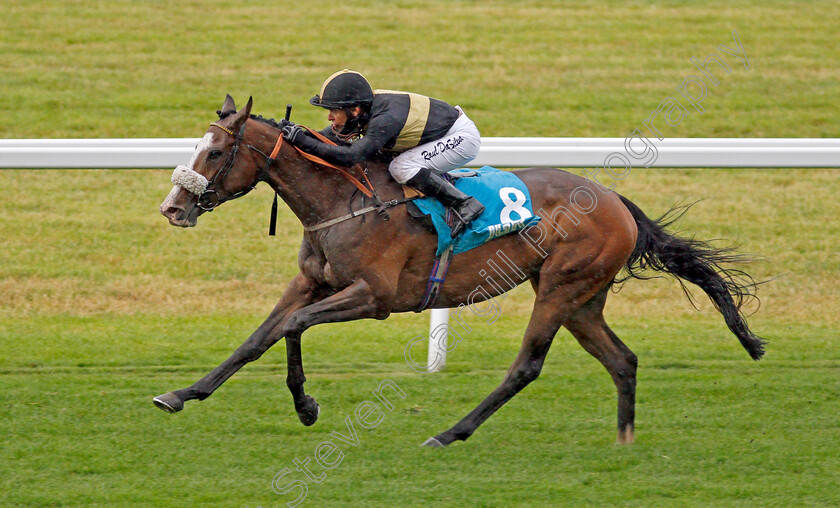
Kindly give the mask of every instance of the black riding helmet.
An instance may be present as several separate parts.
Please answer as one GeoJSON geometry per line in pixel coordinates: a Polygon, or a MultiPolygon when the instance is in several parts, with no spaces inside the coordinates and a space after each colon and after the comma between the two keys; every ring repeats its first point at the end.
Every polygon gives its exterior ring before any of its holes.
{"type": "Polygon", "coordinates": [[[312,105],[329,109],[346,109],[359,105],[368,107],[374,98],[373,90],[364,76],[357,72],[345,69],[328,77],[322,86],[319,93],[309,100],[312,105]]]}

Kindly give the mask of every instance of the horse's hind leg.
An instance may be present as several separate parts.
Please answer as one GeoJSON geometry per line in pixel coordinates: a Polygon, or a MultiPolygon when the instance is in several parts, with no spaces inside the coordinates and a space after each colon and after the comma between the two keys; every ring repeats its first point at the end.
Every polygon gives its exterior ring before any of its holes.
{"type": "Polygon", "coordinates": [[[625,444],[633,443],[634,437],[635,397],[637,362],[637,357],[612,331],[605,322],[603,312],[608,289],[604,289],[573,313],[564,325],[584,348],[588,352],[602,363],[613,379],[618,391],[618,443],[625,444]]]}
{"type": "Polygon", "coordinates": [[[550,292],[538,292],[533,312],[519,352],[501,384],[470,413],[450,429],[424,442],[423,446],[446,446],[457,440],[466,440],[489,417],[516,394],[539,376],[546,356],[555,334],[571,312],[591,295],[591,280],[584,280],[560,285],[546,284],[554,289],[550,292]]]}

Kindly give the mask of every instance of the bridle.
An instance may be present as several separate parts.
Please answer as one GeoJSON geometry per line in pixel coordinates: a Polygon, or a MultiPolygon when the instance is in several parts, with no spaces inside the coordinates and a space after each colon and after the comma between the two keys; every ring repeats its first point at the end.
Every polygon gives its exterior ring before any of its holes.
{"type": "MultiPolygon", "coordinates": [[[[218,193],[214,188],[221,184],[225,177],[233,166],[242,141],[246,123],[243,123],[239,130],[235,133],[231,130],[221,125],[217,122],[214,122],[209,125],[215,127],[234,137],[234,143],[223,166],[213,177],[208,183],[205,191],[198,196],[197,205],[203,211],[210,212],[221,204],[221,199],[218,193]]],[[[274,157],[266,154],[257,148],[249,144],[245,144],[244,147],[255,151],[263,156],[267,160],[266,164],[260,171],[255,181],[249,186],[240,191],[233,194],[228,200],[235,199],[245,195],[255,188],[258,183],[262,181],[268,181],[268,173],[271,165],[274,161],[274,157]]],[[[276,145],[280,145],[282,138],[281,134],[276,145]]],[[[276,152],[271,155],[276,156],[276,152]]]]}

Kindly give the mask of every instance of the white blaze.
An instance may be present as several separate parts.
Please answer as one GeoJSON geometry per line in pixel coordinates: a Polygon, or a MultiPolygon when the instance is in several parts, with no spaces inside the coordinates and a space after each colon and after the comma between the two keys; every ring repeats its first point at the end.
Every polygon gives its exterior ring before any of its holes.
{"type": "Polygon", "coordinates": [[[207,132],[197,145],[195,151],[187,165],[188,168],[194,171],[195,169],[195,163],[200,153],[207,149],[212,145],[214,133],[212,132],[207,132]]]}

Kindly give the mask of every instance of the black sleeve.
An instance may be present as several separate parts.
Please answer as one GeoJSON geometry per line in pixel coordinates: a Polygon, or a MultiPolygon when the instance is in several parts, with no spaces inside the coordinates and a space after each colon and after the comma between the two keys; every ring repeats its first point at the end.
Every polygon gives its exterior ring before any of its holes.
{"type": "Polygon", "coordinates": [[[387,142],[398,134],[401,128],[400,124],[392,121],[384,114],[383,116],[374,118],[369,122],[366,134],[360,139],[349,145],[329,145],[307,135],[298,144],[300,148],[306,152],[320,157],[328,162],[344,166],[350,166],[365,161],[385,146],[387,142]]]}

